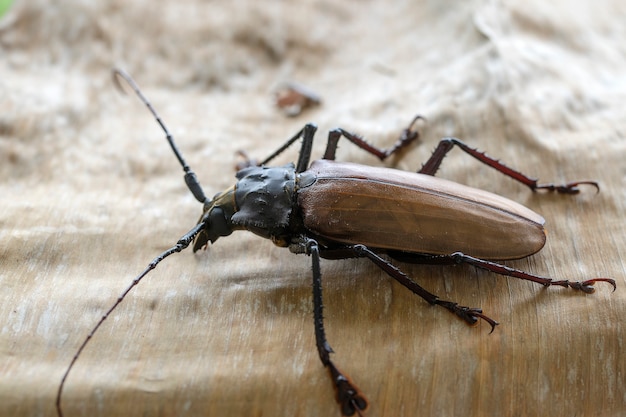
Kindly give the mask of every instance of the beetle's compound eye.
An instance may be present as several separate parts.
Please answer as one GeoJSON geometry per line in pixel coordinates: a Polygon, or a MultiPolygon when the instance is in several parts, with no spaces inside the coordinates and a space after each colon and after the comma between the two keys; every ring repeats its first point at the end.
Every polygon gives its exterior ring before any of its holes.
{"type": "Polygon", "coordinates": [[[231,234],[232,230],[226,218],[224,211],[221,207],[214,207],[209,213],[209,220],[210,218],[209,226],[207,231],[209,240],[213,243],[221,236],[227,236],[231,234]]]}
{"type": "Polygon", "coordinates": [[[200,232],[198,234],[194,242],[193,248],[194,252],[206,246],[210,240],[212,244],[221,236],[226,236],[231,235],[232,231],[223,209],[220,207],[211,207],[201,220],[206,223],[206,227],[200,232]]]}

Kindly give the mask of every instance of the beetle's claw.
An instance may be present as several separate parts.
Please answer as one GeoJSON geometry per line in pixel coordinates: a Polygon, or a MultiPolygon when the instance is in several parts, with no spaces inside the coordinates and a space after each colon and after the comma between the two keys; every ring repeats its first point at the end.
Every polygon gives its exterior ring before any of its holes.
{"type": "Polygon", "coordinates": [[[489,334],[493,333],[493,330],[494,332],[496,326],[500,324],[498,322],[483,314],[482,315],[482,310],[478,309],[473,309],[476,310],[471,313],[475,318],[475,321],[477,317],[478,318],[482,319],[488,323],[491,327],[489,334]]]}
{"type": "Polygon", "coordinates": [[[613,291],[615,291],[617,287],[614,279],[606,278],[595,278],[579,283],[581,284],[583,288],[582,290],[588,293],[593,293],[595,289],[593,286],[596,282],[605,282],[609,284],[613,287],[613,291]],[[590,292],[586,291],[585,288],[592,290],[590,292]]]}
{"type": "Polygon", "coordinates": [[[479,318],[485,321],[491,326],[490,335],[494,331],[496,326],[500,324],[498,322],[483,314],[481,309],[464,307],[458,307],[463,310],[457,314],[467,322],[472,325],[476,324],[479,318]]]}
{"type": "Polygon", "coordinates": [[[344,374],[339,371],[333,363],[329,361],[328,367],[336,389],[336,399],[340,406],[342,415],[345,416],[352,416],[356,414],[360,417],[365,416],[362,412],[367,408],[368,404],[367,400],[360,391],[344,374]]]}
{"type": "Polygon", "coordinates": [[[594,181],[578,181],[580,182],[576,182],[568,184],[565,186],[567,187],[571,186],[577,190],[578,190],[578,185],[588,185],[592,186],[596,189],[596,193],[600,193],[600,187],[598,183],[594,181]]]}

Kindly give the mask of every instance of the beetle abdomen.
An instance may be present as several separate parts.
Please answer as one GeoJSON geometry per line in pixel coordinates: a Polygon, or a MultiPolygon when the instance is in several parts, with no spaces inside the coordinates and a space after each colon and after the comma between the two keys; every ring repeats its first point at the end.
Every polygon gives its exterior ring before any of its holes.
{"type": "Polygon", "coordinates": [[[444,255],[459,251],[478,258],[497,260],[524,258],[540,250],[545,243],[544,219],[533,211],[517,203],[498,195],[435,177],[386,168],[364,167],[354,164],[320,160],[314,162],[308,171],[316,175],[316,181],[311,185],[298,190],[298,204],[301,209],[305,227],[317,236],[348,244],[363,244],[373,248],[398,250],[406,252],[444,255]]]}

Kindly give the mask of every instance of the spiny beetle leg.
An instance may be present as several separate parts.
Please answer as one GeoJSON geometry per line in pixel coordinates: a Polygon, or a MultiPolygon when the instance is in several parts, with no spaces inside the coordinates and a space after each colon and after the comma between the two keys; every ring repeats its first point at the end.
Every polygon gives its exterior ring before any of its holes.
{"type": "Polygon", "coordinates": [[[432,305],[439,305],[445,308],[471,325],[476,324],[479,318],[485,320],[491,327],[491,334],[498,322],[483,314],[481,309],[462,306],[450,301],[442,300],[422,287],[410,278],[403,272],[392,264],[379,256],[364,245],[355,245],[347,248],[353,252],[353,256],[360,257],[365,257],[369,259],[376,265],[401,284],[432,305]]]}
{"type": "Polygon", "coordinates": [[[391,147],[387,149],[380,149],[368,143],[365,139],[360,136],[340,128],[329,131],[327,146],[323,159],[331,160],[335,160],[335,156],[339,139],[344,137],[357,146],[382,160],[386,158],[409,145],[414,141],[418,139],[419,135],[415,128],[416,123],[420,120],[426,120],[421,115],[417,115],[411,121],[407,128],[405,128],[395,144],[391,147]]]}
{"type": "Polygon", "coordinates": [[[418,172],[424,174],[434,176],[439,168],[446,154],[456,145],[465,152],[485,164],[521,183],[527,186],[533,191],[540,190],[544,190],[567,194],[576,194],[580,192],[578,185],[589,185],[595,187],[599,192],[599,185],[593,181],[583,181],[571,182],[563,185],[547,184],[538,184],[536,179],[531,178],[522,173],[511,168],[505,165],[499,161],[474,148],[470,147],[458,139],[453,137],[449,137],[441,140],[437,147],[429,159],[418,172]]]}
{"type": "MultiPolygon", "coordinates": [[[[442,257],[451,259],[458,263],[467,263],[479,268],[501,275],[513,277],[538,283],[547,287],[555,285],[582,291],[589,294],[595,291],[593,285],[597,282],[605,282],[613,286],[613,292],[616,288],[616,284],[614,280],[609,278],[596,278],[580,282],[575,282],[567,280],[555,280],[548,278],[535,275],[500,264],[472,257],[459,252],[449,255],[445,255],[442,257]]],[[[433,258],[438,258],[441,256],[433,256],[433,258]]]]}
{"type": "Polygon", "coordinates": [[[340,406],[342,414],[346,416],[351,416],[356,413],[360,416],[364,415],[360,412],[367,408],[368,402],[364,396],[345,374],[341,373],[331,360],[330,355],[333,351],[326,338],[323,319],[322,283],[321,276],[319,246],[317,242],[311,239],[304,238],[305,253],[311,256],[312,262],[313,288],[313,307],[315,331],[316,343],[321,362],[328,369],[336,391],[336,399],[340,406]]]}
{"type": "MultiPolygon", "coordinates": [[[[339,138],[343,136],[361,148],[383,160],[394,153],[404,148],[414,141],[418,139],[419,135],[415,128],[416,123],[420,120],[426,120],[423,116],[417,114],[412,120],[406,129],[405,128],[395,144],[391,147],[387,149],[380,149],[368,143],[362,138],[341,128],[335,129],[329,132],[327,146],[323,159],[334,160],[339,138]]],[[[251,158],[245,151],[241,150],[236,152],[243,160],[236,165],[236,169],[239,170],[252,166],[262,166],[267,164],[282,153],[297,140],[302,137],[303,141],[299,156],[296,172],[303,172],[308,166],[312,149],[313,138],[316,128],[313,124],[307,124],[306,126],[290,138],[278,149],[262,161],[251,158]]]]}
{"type": "Polygon", "coordinates": [[[244,160],[236,165],[236,169],[239,170],[253,166],[264,166],[283,152],[297,140],[301,138],[303,139],[296,168],[296,172],[299,173],[305,171],[308,167],[312,150],[314,135],[317,129],[317,128],[314,124],[308,123],[301,130],[285,142],[281,147],[259,163],[256,159],[250,158],[246,151],[240,150],[236,152],[244,160]]]}

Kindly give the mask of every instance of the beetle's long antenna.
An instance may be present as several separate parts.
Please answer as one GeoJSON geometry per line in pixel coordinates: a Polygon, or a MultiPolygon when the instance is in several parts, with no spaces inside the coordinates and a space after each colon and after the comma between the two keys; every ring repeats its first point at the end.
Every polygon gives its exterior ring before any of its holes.
{"type": "Polygon", "coordinates": [[[152,270],[164,259],[173,254],[181,251],[188,247],[198,233],[206,226],[206,222],[200,222],[192,229],[180,238],[176,244],[156,257],[146,268],[143,272],[136,277],[132,282],[121,294],[116,301],[105,313],[84,340],[72,359],[62,378],[56,397],[56,403],[57,413],[59,417],[63,416],[61,405],[61,397],[64,385],[71,370],[85,347],[102,324],[124,299],[129,292],[152,270]]]}
{"type": "Polygon", "coordinates": [[[119,77],[123,78],[126,82],[134,91],[139,98],[146,106],[152,114],[164,132],[171,148],[185,172],[185,182],[192,193],[197,200],[202,203],[207,202],[207,198],[198,180],[196,175],[187,164],[181,153],[176,145],[172,135],[154,108],[141,91],[138,85],[128,73],[115,67],[112,71],[114,83],[120,91],[124,92],[118,78],[119,77]]]}

